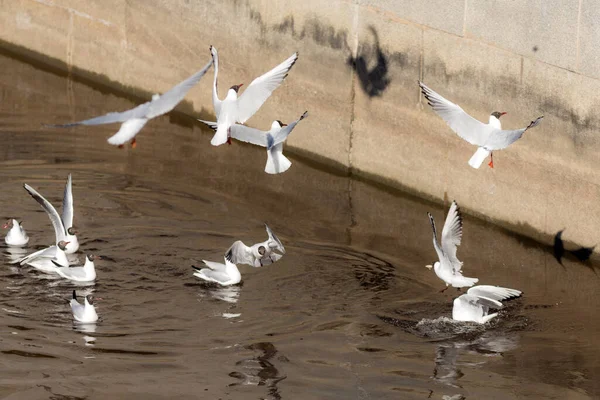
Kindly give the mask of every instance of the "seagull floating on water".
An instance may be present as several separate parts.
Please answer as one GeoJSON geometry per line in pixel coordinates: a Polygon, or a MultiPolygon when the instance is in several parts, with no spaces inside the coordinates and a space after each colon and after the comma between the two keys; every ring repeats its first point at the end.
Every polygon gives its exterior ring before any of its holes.
{"type": "Polygon", "coordinates": [[[221,101],[218,97],[217,87],[218,71],[218,55],[217,50],[214,46],[210,46],[210,49],[214,65],[214,77],[212,99],[217,121],[216,132],[211,141],[211,145],[218,146],[230,141],[230,127],[237,122],[242,124],[252,117],[270,96],[275,89],[279,87],[298,58],[298,53],[296,52],[282,63],[263,75],[253,80],[244,92],[238,98],[238,91],[243,84],[235,85],[228,90],[226,98],[221,101]]]}
{"type": "Polygon", "coordinates": [[[29,238],[26,232],[22,226],[16,219],[10,219],[4,226],[4,228],[9,230],[5,238],[6,245],[14,246],[24,246],[29,242],[29,238]]]}
{"type": "Polygon", "coordinates": [[[41,271],[50,273],[57,272],[57,266],[68,267],[69,263],[65,250],[68,246],[68,242],[60,241],[57,246],[52,246],[38,251],[24,257],[14,262],[23,265],[27,264],[41,271]]]}
{"type": "MultiPolygon", "coordinates": [[[[264,147],[267,149],[267,160],[265,168],[265,172],[271,174],[276,174],[284,172],[291,166],[291,161],[283,155],[283,144],[291,132],[300,121],[308,116],[308,112],[306,110],[299,119],[289,124],[285,124],[278,120],[272,122],[270,131],[262,131],[239,124],[235,124],[230,127],[230,137],[237,140],[264,147]]],[[[216,131],[218,127],[216,122],[201,121],[216,131]]]]}
{"type": "MultiPolygon", "coordinates": [[[[63,241],[67,242],[66,253],[69,254],[75,253],[79,248],[79,244],[73,224],[74,207],[73,203],[72,186],[72,181],[71,174],[69,174],[64,192],[63,201],[62,216],[60,216],[52,204],[28,184],[24,184],[25,190],[41,205],[48,215],[55,231],[56,243],[63,241]]],[[[49,248],[56,248],[54,245],[49,248]]]]}
{"type": "Polygon", "coordinates": [[[462,218],[457,202],[453,201],[450,208],[442,231],[441,240],[441,247],[437,240],[437,235],[435,223],[432,215],[428,213],[433,232],[433,244],[440,261],[434,263],[433,268],[437,276],[446,283],[445,291],[450,285],[457,288],[473,286],[479,280],[476,278],[470,278],[462,276],[462,262],[456,257],[457,247],[461,244],[462,234],[462,218]]]}
{"type": "Polygon", "coordinates": [[[52,127],[70,127],[80,125],[98,125],[116,123],[122,123],[119,131],[107,140],[109,144],[122,147],[126,142],[130,141],[133,148],[137,145],[135,137],[138,133],[150,119],[157,117],[171,111],[182,101],[188,92],[204,75],[208,70],[212,64],[212,59],[202,69],[178,84],[162,95],[154,94],[151,101],[147,102],[127,111],[121,112],[113,112],[97,117],[81,121],[59,125],[46,125],[52,127]]]}
{"type": "Polygon", "coordinates": [[[522,292],[518,290],[488,285],[479,285],[468,289],[467,293],[463,294],[454,300],[453,307],[452,318],[457,321],[470,321],[483,324],[489,321],[498,315],[497,312],[490,314],[489,309],[501,309],[504,305],[499,301],[521,296],[522,292]]]}
{"type": "Polygon", "coordinates": [[[225,258],[225,264],[210,261],[202,260],[203,262],[208,268],[200,268],[193,266],[191,267],[196,270],[193,275],[206,281],[218,283],[220,285],[224,286],[237,285],[241,280],[241,274],[236,265],[225,258]]]}
{"type": "Polygon", "coordinates": [[[85,262],[83,266],[78,266],[72,267],[68,266],[64,266],[54,260],[51,261],[55,266],[55,272],[57,273],[62,277],[75,282],[90,282],[95,280],[97,275],[95,269],[94,260],[101,259],[101,256],[87,255],[85,262]]]}
{"type": "Polygon", "coordinates": [[[233,245],[226,251],[225,258],[235,264],[246,264],[255,267],[259,267],[271,264],[279,260],[285,252],[285,248],[280,240],[272,231],[265,223],[266,230],[269,238],[263,242],[255,244],[249,247],[239,240],[233,243],[233,245]],[[281,252],[282,254],[276,253],[275,250],[281,252]]]}
{"type": "Polygon", "coordinates": [[[81,323],[93,323],[98,321],[98,316],[94,304],[93,298],[90,294],[84,297],[84,303],[80,304],[77,299],[76,291],[73,289],[73,296],[70,302],[71,309],[73,314],[74,321],[81,323]]]}
{"type": "Polygon", "coordinates": [[[475,119],[468,114],[459,106],[449,101],[419,81],[418,82],[423,94],[432,108],[450,127],[454,131],[463,139],[472,144],[479,147],[469,161],[469,165],[474,168],[479,168],[489,154],[491,160],[488,165],[493,168],[493,156],[492,151],[504,149],[517,140],[521,138],[525,131],[538,125],[542,121],[543,115],[533,121],[525,128],[514,130],[502,130],[499,118],[507,113],[495,111],[490,115],[488,124],[485,124],[475,119]]]}

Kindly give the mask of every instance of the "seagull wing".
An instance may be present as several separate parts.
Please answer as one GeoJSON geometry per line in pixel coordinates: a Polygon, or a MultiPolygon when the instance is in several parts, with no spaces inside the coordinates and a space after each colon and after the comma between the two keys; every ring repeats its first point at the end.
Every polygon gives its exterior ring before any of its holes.
{"type": "Polygon", "coordinates": [[[201,122],[206,125],[211,129],[214,131],[218,130],[217,129],[217,123],[215,122],[202,120],[198,119],[199,122],[201,122]]]}
{"type": "Polygon", "coordinates": [[[242,125],[235,124],[230,127],[230,137],[235,139],[241,141],[264,147],[267,147],[268,141],[267,132],[262,131],[242,125]]]}
{"type": "Polygon", "coordinates": [[[147,102],[132,109],[122,112],[113,112],[97,117],[81,121],[66,124],[54,125],[47,125],[53,127],[70,127],[80,125],[100,125],[127,121],[133,118],[145,118],[147,112],[150,106],[151,102],[147,102]]]}
{"type": "Polygon", "coordinates": [[[155,100],[151,100],[149,108],[145,117],[150,119],[166,113],[172,110],[178,103],[182,101],[190,89],[199,82],[199,81],[205,74],[212,65],[212,58],[202,69],[178,84],[155,100]]]}
{"type": "Polygon", "coordinates": [[[269,247],[273,249],[278,249],[281,253],[285,254],[285,249],[281,241],[280,240],[268,226],[269,225],[265,224],[265,227],[269,237],[268,244],[269,247]]]}
{"type": "Polygon", "coordinates": [[[25,183],[24,186],[25,190],[41,205],[48,215],[55,230],[56,243],[66,239],[66,231],[60,216],[56,210],[50,202],[49,202],[34,189],[25,183]]]}
{"type": "Polygon", "coordinates": [[[238,240],[232,244],[232,245],[227,251],[225,255],[226,260],[227,260],[234,264],[245,264],[253,266],[254,264],[254,258],[250,247],[246,246],[243,242],[238,240]]]}
{"type": "Polygon", "coordinates": [[[73,225],[73,217],[74,213],[73,209],[74,205],[73,206],[72,183],[72,177],[69,173],[65,187],[63,199],[61,220],[65,229],[70,229],[73,225]]]}
{"type": "Polygon", "coordinates": [[[419,85],[428,103],[439,116],[448,124],[450,128],[462,138],[473,145],[484,146],[488,137],[494,128],[475,119],[468,114],[459,106],[449,101],[419,81],[419,85]]]}
{"type": "Polygon", "coordinates": [[[485,143],[484,147],[488,150],[498,150],[506,148],[517,140],[521,138],[525,131],[536,126],[540,123],[544,116],[540,116],[535,120],[530,123],[526,128],[515,130],[496,130],[490,134],[485,143]]]}
{"type": "Polygon", "coordinates": [[[284,142],[286,140],[288,136],[298,123],[302,120],[308,116],[308,112],[306,110],[297,121],[292,122],[277,132],[273,137],[273,143],[271,147],[279,144],[284,142]]]}
{"type": "Polygon", "coordinates": [[[493,308],[502,308],[502,304],[500,301],[520,296],[522,292],[518,290],[507,288],[488,285],[478,285],[468,289],[467,294],[472,296],[476,296],[481,304],[483,304],[493,308]]]}
{"type": "Polygon", "coordinates": [[[433,235],[433,244],[437,254],[440,261],[440,263],[445,256],[443,251],[437,240],[437,232],[435,222],[432,215],[429,213],[427,213],[430,220],[430,223],[432,227],[433,235]]]}
{"type": "Polygon", "coordinates": [[[456,257],[457,247],[461,244],[462,232],[462,219],[459,207],[455,200],[453,201],[450,208],[442,231],[441,242],[441,247],[444,253],[448,258],[453,268],[453,272],[456,273],[460,272],[463,263],[456,257]]]}
{"type": "Polygon", "coordinates": [[[292,67],[298,59],[298,53],[295,53],[282,63],[263,75],[253,80],[248,87],[237,100],[238,111],[237,122],[244,123],[255,114],[272,93],[283,81],[292,67]]]}
{"type": "Polygon", "coordinates": [[[26,264],[31,261],[40,258],[54,258],[56,255],[56,251],[57,247],[54,245],[38,251],[37,251],[26,256],[12,263],[13,264],[18,264],[22,265],[26,264]]]}

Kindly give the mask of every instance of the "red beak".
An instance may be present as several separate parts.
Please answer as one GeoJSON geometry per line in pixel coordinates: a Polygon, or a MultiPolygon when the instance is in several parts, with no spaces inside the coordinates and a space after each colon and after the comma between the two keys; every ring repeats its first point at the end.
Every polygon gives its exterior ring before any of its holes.
{"type": "Polygon", "coordinates": [[[288,126],[288,124],[282,123],[281,124],[282,127],[288,126]]]}
{"type": "Polygon", "coordinates": [[[501,112],[500,115],[502,116],[507,114],[507,112],[501,112]]]}
{"type": "Polygon", "coordinates": [[[241,87],[245,84],[242,83],[237,86],[240,87],[241,87]]]}

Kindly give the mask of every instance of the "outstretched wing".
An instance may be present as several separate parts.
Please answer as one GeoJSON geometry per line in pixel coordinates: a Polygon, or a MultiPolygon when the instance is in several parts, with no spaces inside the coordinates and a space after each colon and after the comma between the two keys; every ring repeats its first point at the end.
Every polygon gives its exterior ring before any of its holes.
{"type": "Polygon", "coordinates": [[[457,255],[456,257],[457,247],[461,244],[462,232],[462,219],[459,207],[455,200],[453,201],[447,215],[443,229],[441,239],[441,247],[444,253],[448,258],[451,263],[455,273],[460,271],[462,267],[462,262],[458,260],[457,255]]]}
{"type": "Polygon", "coordinates": [[[280,240],[268,226],[269,225],[265,224],[265,227],[269,237],[268,244],[268,246],[272,249],[276,249],[280,251],[281,253],[285,254],[285,249],[281,241],[280,240]]]}
{"type": "Polygon", "coordinates": [[[66,239],[66,230],[60,217],[58,213],[51,203],[49,202],[34,189],[25,183],[24,185],[25,190],[41,205],[48,215],[53,226],[55,231],[56,243],[66,239]]]}
{"type": "Polygon", "coordinates": [[[63,199],[62,210],[62,215],[61,220],[66,231],[73,226],[73,217],[74,213],[73,209],[74,205],[73,203],[72,186],[72,179],[71,174],[69,174],[67,180],[65,187],[63,199]]]}
{"type": "Polygon", "coordinates": [[[52,127],[70,127],[80,125],[97,125],[114,123],[121,122],[121,123],[133,118],[144,118],[146,114],[151,102],[147,102],[132,109],[122,112],[113,112],[97,117],[81,121],[66,124],[52,125],[45,125],[52,127]]]}
{"type": "Polygon", "coordinates": [[[489,285],[479,285],[470,288],[467,292],[467,295],[476,296],[481,304],[483,304],[493,308],[502,308],[502,304],[500,301],[519,296],[523,293],[519,290],[489,285]]]}
{"type": "Polygon", "coordinates": [[[230,127],[230,137],[235,139],[241,141],[264,147],[267,147],[268,139],[267,132],[261,131],[257,129],[251,128],[243,125],[235,124],[230,127]]]}
{"type": "Polygon", "coordinates": [[[298,120],[292,122],[280,130],[273,137],[273,143],[270,147],[275,146],[285,141],[291,132],[299,122],[308,116],[308,112],[306,110],[300,117],[298,120]]]}
{"type": "Polygon", "coordinates": [[[298,54],[297,52],[282,63],[263,75],[253,80],[248,87],[237,100],[238,109],[237,122],[244,124],[259,109],[272,93],[283,81],[292,67],[298,59],[298,54]]]}
{"type": "Polygon", "coordinates": [[[178,84],[155,100],[151,100],[146,116],[149,119],[166,113],[172,110],[178,103],[182,101],[190,89],[199,82],[199,81],[213,64],[212,58],[202,69],[178,84]]]}
{"type": "Polygon", "coordinates": [[[254,259],[251,249],[242,242],[238,240],[232,244],[225,254],[225,259],[229,261],[234,264],[241,264],[254,265],[254,259]]]}
{"type": "Polygon", "coordinates": [[[459,106],[449,101],[419,81],[419,85],[423,94],[428,101],[428,103],[433,109],[448,125],[452,130],[469,143],[479,146],[484,146],[489,135],[494,129],[487,124],[485,124],[475,119],[468,114],[459,106]]]}
{"type": "Polygon", "coordinates": [[[196,119],[200,122],[201,122],[206,125],[211,129],[214,131],[218,130],[217,129],[217,123],[215,122],[202,120],[200,119],[196,119]]]}
{"type": "Polygon", "coordinates": [[[529,124],[526,128],[515,130],[497,130],[490,134],[485,144],[485,148],[488,150],[498,150],[503,149],[507,147],[514,142],[522,137],[522,136],[527,130],[539,125],[544,116],[540,116],[529,124]]]}

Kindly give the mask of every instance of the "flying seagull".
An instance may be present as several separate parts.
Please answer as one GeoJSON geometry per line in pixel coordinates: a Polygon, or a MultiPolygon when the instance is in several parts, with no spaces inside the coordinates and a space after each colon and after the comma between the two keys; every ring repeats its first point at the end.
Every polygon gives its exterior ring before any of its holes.
{"type": "Polygon", "coordinates": [[[121,112],[113,112],[97,117],[81,121],[59,125],[46,125],[53,127],[70,127],[80,125],[98,125],[114,123],[122,123],[119,131],[108,139],[108,143],[122,147],[127,142],[131,140],[132,147],[136,147],[136,141],[135,137],[138,133],[150,119],[160,116],[170,111],[178,105],[184,98],[188,92],[203,76],[208,70],[212,64],[212,60],[199,71],[185,80],[181,82],[162,95],[154,94],[151,101],[147,102],[127,111],[121,112]]]}
{"type": "Polygon", "coordinates": [[[211,141],[211,145],[218,146],[229,142],[230,128],[235,123],[244,123],[255,114],[263,104],[270,96],[275,89],[279,87],[298,58],[298,52],[295,53],[279,65],[261,76],[253,80],[244,92],[238,98],[238,91],[243,84],[235,85],[228,90],[226,98],[221,101],[218,97],[217,87],[218,71],[218,55],[217,50],[214,46],[210,46],[210,49],[214,65],[214,74],[213,91],[212,95],[214,108],[217,119],[217,127],[216,132],[211,141]]]}
{"type": "Polygon", "coordinates": [[[235,264],[246,264],[257,268],[262,266],[271,264],[279,260],[285,252],[285,248],[279,239],[265,223],[266,230],[269,238],[263,242],[255,244],[249,247],[239,240],[233,243],[231,247],[227,251],[225,255],[225,259],[235,264]],[[275,250],[279,251],[281,254],[275,252],[275,250]]]}
{"type": "MultiPolygon", "coordinates": [[[[273,121],[270,131],[262,131],[239,124],[235,124],[230,127],[230,137],[235,139],[241,141],[264,147],[267,149],[267,160],[265,168],[265,172],[271,174],[276,174],[284,172],[291,166],[291,161],[282,154],[283,150],[283,144],[286,140],[288,136],[295,127],[297,123],[308,116],[308,112],[306,110],[299,119],[289,124],[284,124],[279,120],[273,121]]],[[[216,131],[218,127],[216,122],[201,121],[216,131]]]]}
{"type": "Polygon", "coordinates": [[[462,138],[471,144],[478,146],[478,149],[469,161],[469,165],[474,168],[479,168],[488,155],[491,159],[488,165],[493,169],[493,151],[504,149],[517,140],[521,138],[525,131],[538,125],[542,121],[543,115],[533,121],[525,128],[514,130],[502,130],[499,118],[507,113],[495,111],[490,115],[488,124],[485,124],[475,119],[468,114],[459,106],[449,101],[419,81],[419,85],[423,94],[432,108],[450,127],[454,131],[462,138]]]}
{"type": "Polygon", "coordinates": [[[468,289],[467,293],[463,294],[454,300],[453,305],[452,318],[457,321],[470,321],[483,324],[489,321],[498,315],[498,313],[489,313],[489,309],[500,309],[504,306],[500,301],[520,296],[522,292],[514,289],[485,285],[479,285],[468,289]]]}
{"type": "Polygon", "coordinates": [[[432,215],[428,213],[433,232],[433,245],[440,261],[434,263],[433,268],[436,275],[446,283],[446,287],[443,291],[452,286],[457,288],[473,286],[479,280],[476,278],[470,278],[462,276],[462,262],[456,257],[457,247],[461,244],[462,234],[462,218],[458,204],[453,200],[446,218],[441,237],[441,245],[438,243],[435,223],[432,215]]]}

